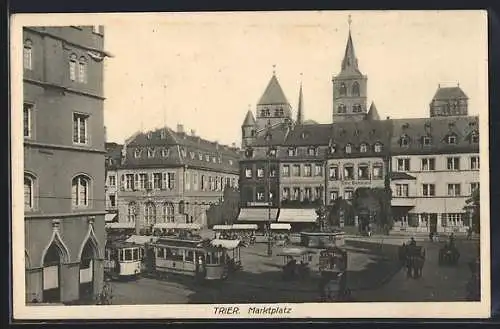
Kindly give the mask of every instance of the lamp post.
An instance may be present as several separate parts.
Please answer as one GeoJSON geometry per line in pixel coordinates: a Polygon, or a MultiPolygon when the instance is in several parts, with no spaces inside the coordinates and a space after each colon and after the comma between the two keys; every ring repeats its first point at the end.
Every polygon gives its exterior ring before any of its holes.
{"type": "Polygon", "coordinates": [[[269,130],[269,125],[266,133],[265,138],[267,145],[267,182],[268,204],[268,232],[267,255],[272,257],[272,246],[271,225],[271,207],[272,203],[271,182],[271,177],[270,173],[271,167],[271,140],[272,136],[269,130]]]}

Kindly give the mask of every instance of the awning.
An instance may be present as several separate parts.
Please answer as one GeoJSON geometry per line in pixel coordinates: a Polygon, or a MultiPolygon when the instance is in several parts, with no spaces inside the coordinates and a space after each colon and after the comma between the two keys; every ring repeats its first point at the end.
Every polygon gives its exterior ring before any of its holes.
{"type": "Polygon", "coordinates": [[[156,242],[156,240],[159,238],[152,236],[133,235],[126,240],[125,241],[125,242],[130,243],[132,243],[140,245],[144,245],[145,243],[156,242]]]}
{"type": "Polygon", "coordinates": [[[199,230],[201,229],[201,225],[194,223],[158,223],[153,226],[154,229],[174,229],[193,230],[199,230]]]}
{"type": "Polygon", "coordinates": [[[317,216],[315,209],[301,209],[281,208],[279,215],[278,222],[284,222],[295,223],[299,222],[308,223],[312,223],[316,222],[317,216]]]}
{"type": "Polygon", "coordinates": [[[239,240],[231,240],[219,239],[215,239],[210,241],[211,246],[216,247],[222,248],[230,250],[237,248],[240,245],[241,241],[239,240]]]}
{"type": "MultiPolygon", "coordinates": [[[[269,221],[269,212],[268,208],[241,208],[238,217],[237,221],[252,221],[265,222],[269,221]]],[[[270,208],[271,217],[271,221],[276,221],[278,210],[277,208],[270,208]]]]}
{"type": "Polygon", "coordinates": [[[131,229],[135,228],[135,223],[133,222],[114,222],[112,223],[106,223],[105,226],[106,228],[115,229],[131,229]]]}
{"type": "Polygon", "coordinates": [[[110,214],[105,214],[105,221],[106,223],[111,222],[116,218],[117,214],[115,213],[108,213],[110,214]]]}
{"type": "Polygon", "coordinates": [[[212,230],[231,230],[232,226],[233,225],[214,225],[212,228],[212,230]]]}
{"type": "Polygon", "coordinates": [[[232,226],[231,224],[231,229],[234,230],[258,230],[258,225],[256,224],[233,224],[232,226]]]}
{"type": "Polygon", "coordinates": [[[271,230],[291,230],[291,224],[287,223],[271,223],[271,227],[270,225],[271,230]]]}
{"type": "Polygon", "coordinates": [[[292,256],[292,257],[296,256],[300,256],[308,254],[313,254],[316,252],[305,249],[299,248],[283,248],[282,251],[277,254],[277,256],[292,256]]]}

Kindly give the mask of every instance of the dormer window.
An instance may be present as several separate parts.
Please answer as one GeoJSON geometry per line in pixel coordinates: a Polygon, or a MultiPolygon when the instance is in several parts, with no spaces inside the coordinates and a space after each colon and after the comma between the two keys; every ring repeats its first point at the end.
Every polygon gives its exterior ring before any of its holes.
{"type": "Polygon", "coordinates": [[[302,140],[303,139],[307,139],[309,137],[309,133],[307,132],[302,132],[301,135],[302,140]]]}
{"type": "Polygon", "coordinates": [[[182,147],[181,152],[182,157],[186,157],[186,150],[187,149],[183,148],[182,147]]]}
{"type": "Polygon", "coordinates": [[[203,161],[203,154],[202,153],[198,153],[198,157],[199,161],[203,161]]]}
{"type": "Polygon", "coordinates": [[[423,136],[422,140],[422,144],[425,146],[427,146],[431,145],[432,141],[430,136],[423,136]]]}
{"type": "Polygon", "coordinates": [[[329,145],[329,152],[330,154],[334,154],[336,151],[336,147],[335,145],[331,145],[330,147],[329,145]]]}
{"type": "Polygon", "coordinates": [[[360,145],[360,151],[361,153],[365,153],[367,152],[367,148],[368,148],[367,144],[364,143],[360,145]]]}
{"type": "Polygon", "coordinates": [[[167,149],[162,149],[161,152],[161,156],[164,157],[168,157],[169,153],[169,150],[167,149]]]}
{"type": "Polygon", "coordinates": [[[351,144],[347,144],[345,147],[345,153],[350,154],[352,152],[352,148],[351,144]]]}
{"type": "Polygon", "coordinates": [[[213,163],[217,163],[217,158],[216,157],[212,157],[212,161],[213,163]]]}
{"type": "Polygon", "coordinates": [[[378,153],[382,152],[382,144],[380,143],[376,143],[374,146],[374,152],[378,153]]]}
{"type": "Polygon", "coordinates": [[[207,154],[205,157],[206,162],[210,162],[210,156],[207,154]]]}
{"type": "Polygon", "coordinates": [[[148,158],[150,158],[154,157],[154,149],[149,149],[148,148],[147,153],[148,158]]]}
{"type": "Polygon", "coordinates": [[[312,147],[308,148],[308,155],[311,156],[316,156],[317,154],[317,148],[315,147],[312,147]]]}
{"type": "Polygon", "coordinates": [[[160,133],[160,138],[162,139],[166,139],[166,131],[164,130],[163,129],[160,133]]]}
{"type": "Polygon", "coordinates": [[[289,148],[288,151],[288,156],[296,156],[296,148],[289,148]]]}
{"type": "Polygon", "coordinates": [[[269,156],[275,157],[277,153],[277,149],[273,147],[274,148],[269,149],[269,156]]]}
{"type": "Polygon", "coordinates": [[[152,134],[153,133],[149,132],[147,134],[147,139],[151,139],[152,138],[152,134]]]}
{"type": "Polygon", "coordinates": [[[136,149],[134,152],[134,157],[137,158],[141,157],[141,151],[140,149],[136,149]]]}
{"type": "Polygon", "coordinates": [[[473,132],[471,136],[471,142],[474,143],[479,143],[479,134],[477,132],[473,132]]]}
{"type": "Polygon", "coordinates": [[[405,147],[409,146],[410,142],[409,137],[405,135],[404,135],[400,138],[400,142],[401,146],[405,147]]]}
{"type": "Polygon", "coordinates": [[[456,144],[457,140],[456,136],[454,135],[448,135],[447,138],[447,143],[450,144],[456,144]]]}
{"type": "Polygon", "coordinates": [[[245,152],[245,156],[248,158],[252,158],[253,156],[253,150],[252,148],[248,148],[245,152]]]}
{"type": "Polygon", "coordinates": [[[195,153],[194,152],[190,152],[190,156],[192,160],[193,159],[195,158],[195,153]]]}

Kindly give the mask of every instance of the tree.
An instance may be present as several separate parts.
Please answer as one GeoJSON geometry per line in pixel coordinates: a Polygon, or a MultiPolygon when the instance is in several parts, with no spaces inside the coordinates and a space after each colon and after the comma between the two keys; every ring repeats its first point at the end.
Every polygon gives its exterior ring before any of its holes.
{"type": "Polygon", "coordinates": [[[469,215],[470,212],[472,221],[470,224],[474,232],[479,233],[480,231],[480,194],[479,189],[475,189],[472,194],[470,198],[466,200],[466,204],[464,208],[466,210],[469,215]]]}
{"type": "Polygon", "coordinates": [[[362,187],[355,190],[352,203],[355,213],[358,214],[365,212],[369,214],[376,214],[375,222],[380,228],[384,228],[386,233],[392,227],[391,204],[391,191],[385,188],[366,188],[362,187]]]}

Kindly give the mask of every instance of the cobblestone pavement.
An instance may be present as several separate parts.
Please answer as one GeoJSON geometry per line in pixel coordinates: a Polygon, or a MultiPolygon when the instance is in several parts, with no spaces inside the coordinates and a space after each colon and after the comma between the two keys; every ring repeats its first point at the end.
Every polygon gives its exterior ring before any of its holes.
{"type": "Polygon", "coordinates": [[[439,266],[438,261],[438,250],[442,247],[443,243],[420,242],[426,249],[426,260],[422,277],[418,279],[407,279],[405,270],[403,269],[392,278],[389,283],[376,289],[359,291],[353,295],[353,299],[357,301],[377,301],[381,302],[400,301],[405,302],[428,301],[465,301],[466,295],[466,285],[471,275],[468,262],[478,255],[478,241],[473,241],[462,239],[457,241],[457,246],[461,254],[459,263],[456,267],[439,266]]]}
{"type": "MultiPolygon", "coordinates": [[[[211,282],[202,285],[194,283],[193,279],[189,277],[173,276],[165,280],[145,278],[130,282],[113,282],[113,304],[151,304],[174,303],[226,303],[259,302],[310,302],[318,300],[318,255],[314,255],[310,265],[312,270],[310,278],[302,281],[283,281],[281,277],[281,269],[284,263],[283,258],[277,255],[282,248],[274,247],[273,256],[267,256],[267,247],[265,243],[258,243],[247,248],[242,248],[241,256],[244,269],[221,283],[211,282]]],[[[391,254],[382,255],[375,242],[362,246],[346,246],[348,253],[349,285],[351,289],[362,289],[380,284],[388,276],[392,276],[400,266],[395,262],[391,254]]]]}

